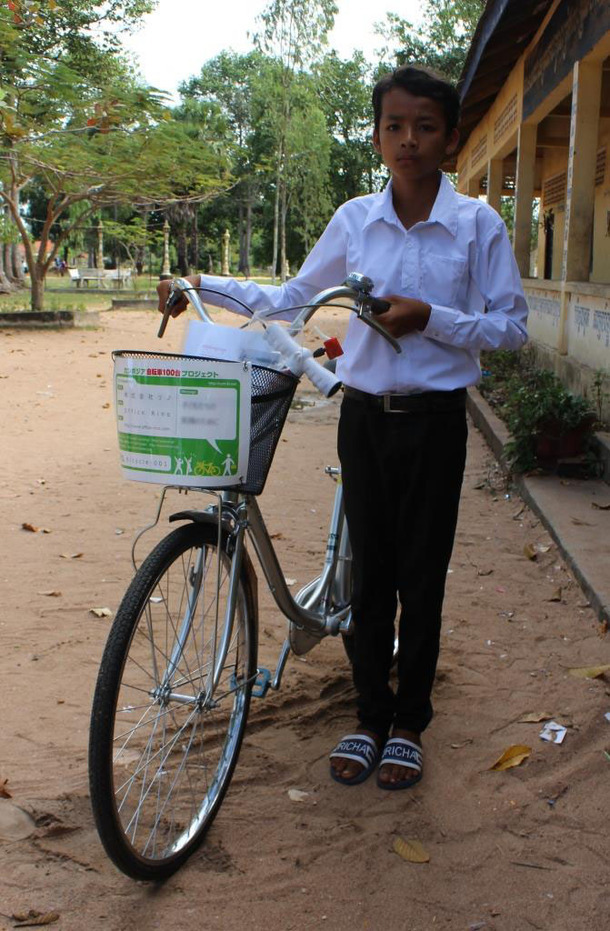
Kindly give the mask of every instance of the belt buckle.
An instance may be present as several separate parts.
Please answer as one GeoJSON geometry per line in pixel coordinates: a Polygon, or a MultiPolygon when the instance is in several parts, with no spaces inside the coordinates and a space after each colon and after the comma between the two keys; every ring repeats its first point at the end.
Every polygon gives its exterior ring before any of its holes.
{"type": "Polygon", "coordinates": [[[402,414],[407,413],[407,411],[393,408],[391,404],[393,396],[387,394],[383,396],[383,413],[402,414]]]}

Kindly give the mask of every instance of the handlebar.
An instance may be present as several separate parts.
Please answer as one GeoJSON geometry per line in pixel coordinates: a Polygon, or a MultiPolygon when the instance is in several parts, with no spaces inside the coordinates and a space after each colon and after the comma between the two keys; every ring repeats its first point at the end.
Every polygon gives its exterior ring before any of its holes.
{"type": "MultiPolygon", "coordinates": [[[[402,352],[401,344],[381,326],[375,315],[383,313],[389,309],[391,303],[374,297],[371,293],[374,285],[371,279],[357,273],[351,273],[342,285],[327,289],[317,294],[309,304],[302,308],[288,329],[284,329],[276,323],[267,324],[265,331],[265,339],[272,348],[280,352],[288,368],[297,376],[305,373],[315,386],[327,397],[335,393],[342,383],[335,375],[315,361],[310,351],[302,347],[294,338],[302,329],[319,307],[333,303],[342,298],[347,298],[355,304],[351,309],[369,326],[390,343],[397,354],[402,352]]],[[[157,337],[163,337],[172,309],[184,293],[203,322],[214,324],[199,296],[198,290],[182,277],[172,280],[157,337]]],[[[259,319],[263,320],[277,311],[258,313],[259,319]]]]}

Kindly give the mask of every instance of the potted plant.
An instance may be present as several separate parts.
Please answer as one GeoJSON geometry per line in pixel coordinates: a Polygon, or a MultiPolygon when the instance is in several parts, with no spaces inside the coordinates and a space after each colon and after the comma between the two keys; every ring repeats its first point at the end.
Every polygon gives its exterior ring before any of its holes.
{"type": "Polygon", "coordinates": [[[586,452],[589,441],[597,423],[597,418],[586,399],[572,394],[566,389],[554,373],[527,367],[510,378],[507,383],[502,413],[512,436],[506,451],[512,468],[516,471],[528,471],[537,467],[552,468],[562,459],[579,457],[586,452]]]}

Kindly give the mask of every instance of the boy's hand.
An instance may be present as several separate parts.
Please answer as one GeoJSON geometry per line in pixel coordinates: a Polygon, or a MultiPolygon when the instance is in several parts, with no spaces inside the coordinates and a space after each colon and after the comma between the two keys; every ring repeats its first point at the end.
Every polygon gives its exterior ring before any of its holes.
{"type": "MultiPolygon", "coordinates": [[[[164,313],[170,289],[172,283],[170,279],[166,279],[159,282],[156,288],[159,300],[158,309],[160,313],[164,313]]],[[[176,317],[185,310],[188,304],[188,298],[182,293],[172,308],[171,313],[171,317],[176,317]]]]}
{"type": "Polygon", "coordinates": [[[428,323],[431,311],[431,305],[417,299],[394,295],[381,298],[390,302],[391,307],[385,312],[375,317],[393,338],[399,338],[417,330],[423,331],[428,323]]]}

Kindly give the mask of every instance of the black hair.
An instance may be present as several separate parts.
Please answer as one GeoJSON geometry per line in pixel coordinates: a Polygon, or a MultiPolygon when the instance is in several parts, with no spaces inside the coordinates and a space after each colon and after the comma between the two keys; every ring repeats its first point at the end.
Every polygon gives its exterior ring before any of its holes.
{"type": "Polygon", "coordinates": [[[415,96],[426,97],[441,103],[445,116],[447,136],[457,127],[460,115],[460,97],[455,87],[441,75],[423,66],[402,65],[390,73],[383,75],[374,86],[372,97],[375,130],[378,131],[382,112],[382,102],[384,95],[394,88],[401,88],[415,96]]]}

